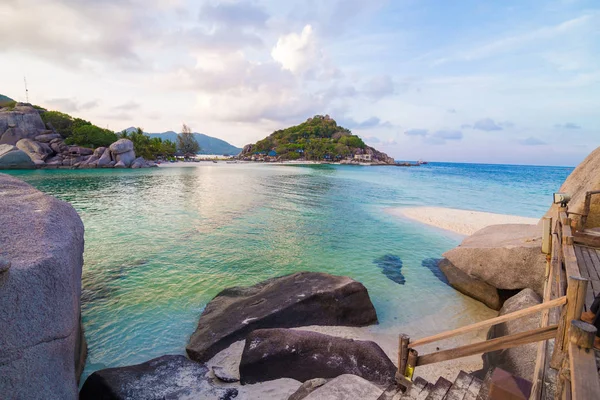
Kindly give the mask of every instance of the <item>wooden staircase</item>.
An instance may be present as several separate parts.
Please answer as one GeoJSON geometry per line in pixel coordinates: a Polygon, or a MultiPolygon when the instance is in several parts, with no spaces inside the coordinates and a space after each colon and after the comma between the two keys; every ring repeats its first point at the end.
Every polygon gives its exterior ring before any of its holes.
{"type": "Polygon", "coordinates": [[[479,400],[487,399],[487,393],[486,386],[483,381],[476,377],[461,370],[454,382],[452,382],[442,377],[438,378],[436,383],[432,384],[419,377],[415,378],[410,387],[403,393],[394,385],[386,390],[377,400],[479,400]]]}

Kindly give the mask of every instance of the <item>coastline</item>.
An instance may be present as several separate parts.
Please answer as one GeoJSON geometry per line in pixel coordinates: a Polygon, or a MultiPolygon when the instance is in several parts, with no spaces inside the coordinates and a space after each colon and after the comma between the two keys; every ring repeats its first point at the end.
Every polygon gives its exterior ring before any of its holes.
{"type": "Polygon", "coordinates": [[[405,218],[448,231],[464,236],[469,236],[479,230],[491,225],[504,224],[537,224],[540,219],[512,215],[491,213],[485,212],[439,207],[394,207],[385,209],[387,213],[401,218],[405,218]]]}

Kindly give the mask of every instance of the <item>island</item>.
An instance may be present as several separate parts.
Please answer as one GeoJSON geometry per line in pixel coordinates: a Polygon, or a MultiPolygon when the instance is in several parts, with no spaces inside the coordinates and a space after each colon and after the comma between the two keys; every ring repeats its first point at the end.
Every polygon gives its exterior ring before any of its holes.
{"type": "Polygon", "coordinates": [[[281,162],[290,161],[301,161],[322,162],[346,164],[375,165],[396,165],[395,160],[387,155],[365,144],[363,140],[348,129],[338,125],[329,115],[315,115],[315,116],[298,125],[275,131],[267,137],[253,144],[246,145],[238,156],[239,160],[250,161],[281,162]]]}

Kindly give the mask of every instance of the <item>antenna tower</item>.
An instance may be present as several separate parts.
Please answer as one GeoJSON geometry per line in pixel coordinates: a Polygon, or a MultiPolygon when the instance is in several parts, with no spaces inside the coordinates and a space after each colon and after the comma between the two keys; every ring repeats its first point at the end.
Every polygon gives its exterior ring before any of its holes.
{"type": "Polygon", "coordinates": [[[26,102],[29,103],[28,92],[26,77],[24,77],[25,92],[26,96],[26,102]]]}

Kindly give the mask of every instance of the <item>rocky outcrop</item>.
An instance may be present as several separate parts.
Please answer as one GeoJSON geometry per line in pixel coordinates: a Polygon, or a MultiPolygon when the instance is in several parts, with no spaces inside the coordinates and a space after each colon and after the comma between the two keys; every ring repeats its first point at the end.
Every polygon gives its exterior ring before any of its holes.
{"type": "Polygon", "coordinates": [[[123,367],[106,369],[94,372],[86,380],[80,392],[80,400],[151,400],[174,399],[221,399],[225,400],[234,399],[238,394],[238,389],[215,386],[207,375],[208,369],[205,365],[194,362],[181,355],[166,355],[141,364],[123,367]]]}
{"type": "Polygon", "coordinates": [[[42,193],[22,181],[6,175],[0,174],[0,249],[0,258],[11,264],[9,269],[0,273],[0,393],[16,399],[77,399],[77,373],[84,367],[81,352],[85,349],[80,322],[81,275],[83,262],[84,230],[81,220],[72,206],[42,193]]]}
{"type": "Polygon", "coordinates": [[[7,144],[0,144],[0,169],[31,169],[35,168],[36,164],[32,160],[24,151],[20,150],[15,146],[7,144]]]}
{"type": "Polygon", "coordinates": [[[451,262],[446,259],[439,260],[439,267],[447,279],[449,284],[456,290],[483,303],[488,307],[495,310],[499,310],[502,306],[502,300],[498,291],[496,288],[479,279],[469,275],[453,265],[451,262]]]}
{"type": "MultiPolygon", "coordinates": [[[[487,353],[482,356],[484,363],[483,371],[487,372],[499,367],[519,377],[532,381],[534,372],[537,353],[537,342],[513,348],[487,353]]],[[[492,339],[538,328],[540,323],[540,317],[538,313],[499,324],[491,327],[488,332],[487,339],[492,339]]],[[[521,310],[541,303],[542,299],[532,289],[524,289],[516,295],[506,300],[498,316],[500,316],[521,310]]]]}
{"type": "Polygon", "coordinates": [[[384,390],[374,384],[366,380],[354,375],[342,375],[330,381],[313,391],[307,396],[302,399],[307,400],[346,400],[350,399],[365,400],[377,400],[384,390]]]}
{"type": "MultiPolygon", "coordinates": [[[[585,197],[588,191],[596,191],[600,190],[600,146],[586,157],[574,170],[567,178],[558,191],[571,195],[571,199],[568,205],[568,211],[575,213],[569,215],[575,223],[579,224],[581,218],[579,214],[583,214],[585,197]]],[[[586,222],[586,228],[595,228],[600,227],[600,195],[591,196],[591,210],[586,222]]],[[[557,208],[560,206],[554,203],[546,215],[555,217],[557,208]]]]}
{"type": "Polygon", "coordinates": [[[353,374],[381,385],[388,385],[394,382],[394,377],[397,369],[381,348],[375,342],[347,339],[308,331],[285,329],[260,329],[252,332],[247,337],[239,368],[241,384],[255,383],[284,378],[291,378],[302,382],[316,378],[332,378],[345,374],[353,374]]]}
{"type": "Polygon", "coordinates": [[[135,163],[135,168],[156,167],[155,163],[149,162],[140,157],[136,159],[133,143],[127,139],[121,139],[114,143],[108,148],[101,148],[103,152],[79,146],[67,145],[60,134],[56,133],[50,125],[48,130],[40,116],[40,112],[30,105],[19,103],[13,110],[0,108],[0,145],[3,149],[0,155],[0,169],[53,168],[107,168],[116,167],[129,168],[135,163]]]}
{"type": "Polygon", "coordinates": [[[245,339],[248,334],[256,329],[273,328],[286,328],[313,325],[322,325],[361,326],[377,323],[377,316],[366,289],[362,284],[347,277],[311,272],[300,272],[271,279],[250,287],[236,287],[223,290],[207,305],[198,322],[198,327],[191,337],[186,350],[190,358],[203,363],[236,341],[245,339]]]}
{"type": "Polygon", "coordinates": [[[292,394],[287,400],[301,400],[307,397],[311,393],[318,388],[326,384],[329,381],[326,379],[320,378],[316,378],[304,382],[297,391],[292,394]]]}
{"type": "Polygon", "coordinates": [[[541,229],[535,225],[513,224],[495,225],[484,228],[464,240],[461,245],[443,254],[446,259],[454,266],[466,274],[501,290],[514,290],[526,288],[530,288],[539,294],[542,294],[545,269],[545,256],[541,251],[541,229]]]}

